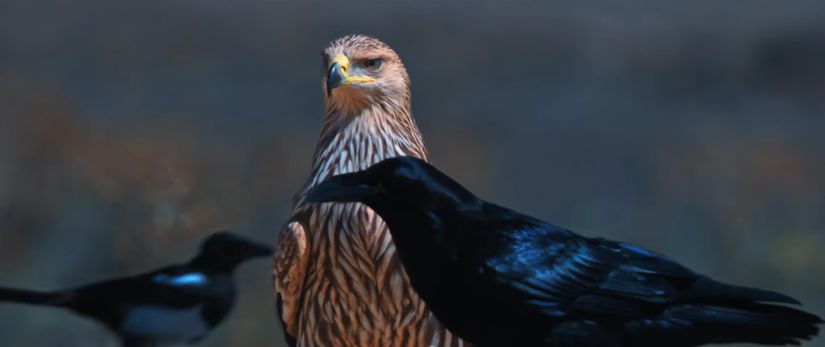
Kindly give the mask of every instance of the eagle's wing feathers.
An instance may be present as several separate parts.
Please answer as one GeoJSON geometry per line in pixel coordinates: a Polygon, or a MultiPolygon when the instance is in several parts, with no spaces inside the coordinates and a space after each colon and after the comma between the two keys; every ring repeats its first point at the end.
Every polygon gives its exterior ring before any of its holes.
{"type": "Polygon", "coordinates": [[[306,228],[300,221],[291,221],[280,230],[278,238],[278,251],[274,258],[273,273],[276,296],[276,303],[282,322],[285,334],[292,337],[297,337],[297,322],[298,312],[307,263],[308,251],[306,228]]]}

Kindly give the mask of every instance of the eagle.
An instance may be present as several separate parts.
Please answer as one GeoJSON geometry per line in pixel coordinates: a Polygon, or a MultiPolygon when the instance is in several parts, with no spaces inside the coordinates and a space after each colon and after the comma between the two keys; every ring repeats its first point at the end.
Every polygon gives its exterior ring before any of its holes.
{"type": "Polygon", "coordinates": [[[385,223],[374,211],[359,203],[314,205],[306,201],[307,192],[326,179],[335,175],[362,170],[385,159],[398,156],[412,156],[426,161],[429,157],[421,134],[410,112],[410,80],[401,60],[394,50],[378,39],[361,35],[351,35],[334,40],[322,52],[324,108],[323,124],[313,159],[311,173],[303,188],[296,194],[291,215],[279,232],[273,266],[276,301],[288,344],[292,346],[356,346],[360,347],[425,346],[469,346],[442,326],[414,291],[396,252],[394,243],[385,223]]]}

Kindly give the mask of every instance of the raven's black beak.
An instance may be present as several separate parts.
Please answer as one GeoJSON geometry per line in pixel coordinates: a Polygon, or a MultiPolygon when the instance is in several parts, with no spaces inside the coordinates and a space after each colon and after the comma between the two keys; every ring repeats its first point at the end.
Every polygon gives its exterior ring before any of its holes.
{"type": "Polygon", "coordinates": [[[354,172],[356,173],[345,174],[332,177],[321,183],[310,191],[307,196],[307,201],[311,203],[334,202],[364,202],[378,193],[378,188],[371,184],[368,174],[364,172],[354,172]]]}
{"type": "Polygon", "coordinates": [[[337,62],[333,62],[330,67],[327,74],[327,86],[326,84],[327,91],[327,95],[330,96],[333,89],[334,89],[343,84],[346,79],[346,77],[339,63],[337,62]]]}

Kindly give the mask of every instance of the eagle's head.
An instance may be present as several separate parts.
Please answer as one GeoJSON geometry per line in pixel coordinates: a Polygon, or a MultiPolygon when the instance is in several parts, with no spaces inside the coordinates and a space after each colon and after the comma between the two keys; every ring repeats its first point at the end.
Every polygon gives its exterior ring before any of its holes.
{"type": "Polygon", "coordinates": [[[398,55],[386,44],[377,39],[361,35],[349,35],[332,41],[322,53],[323,59],[323,84],[327,109],[334,109],[348,113],[355,113],[366,108],[377,105],[381,105],[387,108],[407,108],[409,101],[409,80],[408,75],[398,55]]]}

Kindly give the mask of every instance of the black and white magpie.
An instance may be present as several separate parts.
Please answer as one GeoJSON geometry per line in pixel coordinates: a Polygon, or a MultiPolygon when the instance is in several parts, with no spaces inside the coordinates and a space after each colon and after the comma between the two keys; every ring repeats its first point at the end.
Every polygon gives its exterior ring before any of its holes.
{"type": "Polygon", "coordinates": [[[231,310],[237,295],[232,273],[240,263],[253,258],[271,256],[271,248],[224,230],[212,235],[204,241],[198,254],[188,262],[133,276],[97,282],[71,289],[46,292],[11,288],[0,288],[0,301],[48,306],[67,309],[77,314],[95,319],[113,331],[121,340],[125,347],[141,347],[196,343],[201,340],[223,320],[231,310]]]}
{"type": "Polygon", "coordinates": [[[789,306],[800,302],[781,293],[727,284],[692,271],[666,256],[622,242],[584,236],[480,199],[449,177],[423,161],[408,156],[384,160],[364,171],[332,177],[307,194],[309,202],[361,202],[373,209],[388,225],[394,243],[414,288],[438,319],[452,332],[477,346],[616,347],[684,347],[715,343],[751,343],[773,345],[795,345],[816,335],[822,320],[817,316],[789,306]]]}

